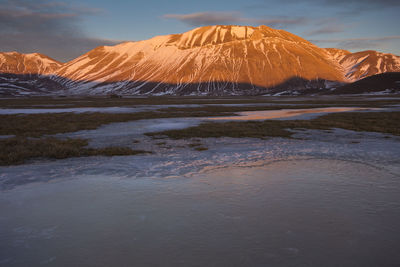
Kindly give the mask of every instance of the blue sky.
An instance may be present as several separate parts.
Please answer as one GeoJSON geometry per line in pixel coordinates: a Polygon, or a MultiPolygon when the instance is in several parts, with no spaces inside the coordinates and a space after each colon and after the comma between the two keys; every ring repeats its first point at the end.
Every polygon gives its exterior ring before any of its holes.
{"type": "Polygon", "coordinates": [[[275,28],[284,29],[302,37],[322,47],[334,47],[357,51],[371,49],[400,55],[400,0],[394,0],[284,0],[225,0],[221,1],[213,0],[194,1],[174,0],[121,1],[93,0],[70,1],[56,0],[0,0],[0,51],[41,52],[61,61],[67,61],[99,45],[111,45],[122,41],[147,39],[157,35],[185,32],[195,27],[217,24],[233,24],[257,26],[262,24],[275,28]]]}

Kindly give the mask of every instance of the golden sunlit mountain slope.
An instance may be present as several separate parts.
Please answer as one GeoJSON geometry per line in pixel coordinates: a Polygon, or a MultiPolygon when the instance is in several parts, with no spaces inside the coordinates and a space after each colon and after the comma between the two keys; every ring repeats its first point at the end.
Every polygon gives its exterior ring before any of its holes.
{"type": "Polygon", "coordinates": [[[21,74],[41,74],[45,75],[52,74],[63,64],[44,55],[37,53],[27,54],[23,54],[16,52],[0,52],[0,73],[21,74]]]}
{"type": "Polygon", "coordinates": [[[50,78],[60,67],[63,64],[44,55],[36,53],[28,54],[23,54],[16,52],[7,52],[1,53],[0,51],[0,95],[11,96],[39,94],[48,94],[50,93],[59,92],[65,88],[62,85],[50,78]]]}
{"type": "Polygon", "coordinates": [[[390,54],[368,51],[354,53],[344,50],[331,48],[327,49],[321,48],[295,35],[283,30],[277,30],[264,26],[255,27],[243,26],[219,26],[198,27],[186,33],[158,36],[148,40],[122,43],[118,45],[98,47],[79,57],[62,65],[44,56],[35,54],[43,60],[28,60],[30,55],[10,57],[9,63],[2,63],[1,71],[5,73],[16,70],[11,72],[49,74],[51,79],[59,84],[64,88],[63,92],[75,94],[100,94],[115,93],[126,94],[229,95],[235,94],[250,95],[267,93],[272,89],[285,90],[286,87],[296,91],[312,88],[322,89],[343,83],[355,81],[368,76],[384,72],[400,72],[400,57],[390,54]]]}
{"type": "Polygon", "coordinates": [[[346,80],[351,82],[359,80],[366,77],[382,73],[391,72],[400,72],[400,57],[395,55],[386,53],[382,53],[375,51],[370,50],[353,53],[350,53],[349,51],[337,49],[327,49],[330,54],[335,58],[344,69],[346,80]]]}
{"type": "Polygon", "coordinates": [[[282,30],[275,30],[265,26],[256,27],[238,26],[208,26],[195,29],[187,33],[155,37],[149,40],[137,42],[128,42],[110,47],[99,47],[62,66],[56,74],[73,82],[68,85],[80,88],[88,86],[87,81],[102,82],[95,91],[101,91],[112,83],[119,89],[145,93],[139,90],[149,82],[153,88],[145,91],[156,93],[170,92],[176,89],[181,91],[191,87],[190,92],[207,93],[219,86],[219,91],[224,90],[233,92],[242,89],[241,84],[245,84],[250,91],[254,87],[267,88],[280,84],[294,77],[300,77],[306,80],[314,80],[319,79],[335,81],[341,81],[345,79],[338,63],[332,61],[328,52],[297,36],[282,30]]]}

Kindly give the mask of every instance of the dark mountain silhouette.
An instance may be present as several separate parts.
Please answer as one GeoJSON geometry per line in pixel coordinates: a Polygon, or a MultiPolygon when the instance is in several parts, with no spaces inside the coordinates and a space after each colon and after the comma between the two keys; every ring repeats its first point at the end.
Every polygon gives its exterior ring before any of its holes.
{"type": "Polygon", "coordinates": [[[387,93],[400,93],[400,72],[391,72],[387,73],[383,73],[371,76],[349,84],[344,85],[330,92],[332,94],[353,94],[376,93],[380,93],[378,92],[387,93]]]}

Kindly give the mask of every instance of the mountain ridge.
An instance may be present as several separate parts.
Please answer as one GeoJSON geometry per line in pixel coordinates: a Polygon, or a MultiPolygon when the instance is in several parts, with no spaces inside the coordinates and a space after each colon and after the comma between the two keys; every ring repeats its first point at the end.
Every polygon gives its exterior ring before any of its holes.
{"type": "MultiPolygon", "coordinates": [[[[44,75],[64,88],[63,93],[74,94],[106,94],[110,93],[129,94],[186,94],[211,95],[216,94],[220,95],[245,94],[252,90],[266,94],[270,88],[278,88],[283,84],[292,90],[300,91],[313,87],[326,89],[381,73],[400,71],[400,56],[370,50],[353,53],[346,50],[331,48],[321,48],[302,38],[284,30],[276,30],[266,26],[253,27],[249,26],[216,25],[196,28],[185,33],[157,36],[150,39],[134,42],[126,42],[112,46],[104,46],[98,47],[66,63],[61,63],[39,54],[30,63],[17,74],[28,74],[30,70],[37,70],[37,76],[44,75]],[[39,67],[30,66],[36,61],[39,67]],[[244,90],[242,85],[246,85],[248,89],[244,90]],[[39,59],[46,63],[41,64],[39,59]],[[288,84],[288,81],[296,81],[288,84]]],[[[0,71],[13,69],[1,61],[1,52],[0,57],[0,71]]],[[[19,56],[19,62],[28,62],[25,58],[30,56],[19,56]]]]}
{"type": "Polygon", "coordinates": [[[14,51],[9,52],[0,52],[0,72],[4,73],[27,74],[50,74],[54,73],[58,68],[62,66],[62,63],[45,55],[38,53],[31,53],[25,54],[14,51]]]}

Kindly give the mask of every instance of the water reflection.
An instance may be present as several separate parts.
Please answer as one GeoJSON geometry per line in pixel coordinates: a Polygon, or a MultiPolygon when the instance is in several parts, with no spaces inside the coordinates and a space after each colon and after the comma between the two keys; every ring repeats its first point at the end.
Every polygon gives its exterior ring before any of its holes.
{"type": "Polygon", "coordinates": [[[195,175],[190,179],[183,178],[157,179],[146,177],[139,179],[126,179],[122,177],[82,176],[77,179],[20,187],[0,195],[0,208],[2,212],[0,223],[0,264],[8,266],[35,266],[39,265],[62,266],[78,265],[83,266],[324,266],[375,266],[396,265],[400,260],[398,252],[400,236],[396,234],[400,213],[399,197],[400,193],[399,178],[388,173],[363,164],[334,160],[293,160],[276,162],[265,166],[246,168],[231,167],[195,175]]]}
{"type": "MultiPolygon", "coordinates": [[[[208,118],[206,119],[213,120],[257,120],[276,119],[296,117],[297,116],[307,114],[314,114],[318,115],[327,113],[355,111],[378,110],[376,109],[369,108],[349,107],[332,107],[328,108],[323,108],[301,109],[287,109],[277,110],[257,111],[253,111],[239,112],[239,116],[216,117],[208,118]]],[[[308,118],[306,117],[301,117],[301,119],[308,118]]]]}

